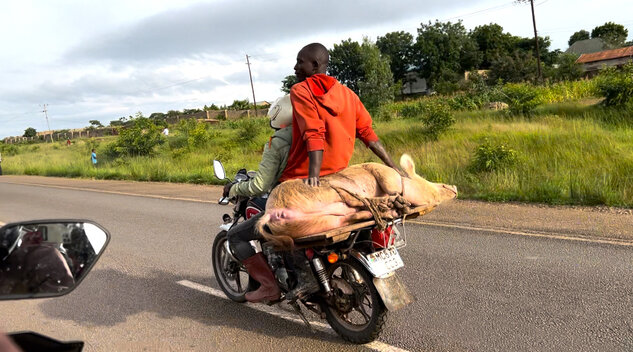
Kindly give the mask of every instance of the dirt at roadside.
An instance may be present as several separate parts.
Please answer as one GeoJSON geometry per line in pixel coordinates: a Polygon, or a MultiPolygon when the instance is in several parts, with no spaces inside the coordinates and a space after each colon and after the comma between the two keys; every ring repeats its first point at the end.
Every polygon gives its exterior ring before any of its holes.
{"type": "MultiPolygon", "coordinates": [[[[415,220],[433,223],[447,224],[504,230],[598,238],[604,238],[633,241],[633,209],[626,209],[603,207],[553,206],[516,203],[495,203],[461,200],[457,200],[440,205],[436,210],[415,220]]],[[[215,203],[221,197],[222,187],[218,186],[147,182],[76,179],[34,176],[1,176],[0,183],[25,184],[123,194],[215,203]]]]}

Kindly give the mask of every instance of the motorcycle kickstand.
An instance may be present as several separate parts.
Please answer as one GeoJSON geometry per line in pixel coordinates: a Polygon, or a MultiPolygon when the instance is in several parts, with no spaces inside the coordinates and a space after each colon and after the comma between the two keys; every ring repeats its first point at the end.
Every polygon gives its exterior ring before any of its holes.
{"type": "Polygon", "coordinates": [[[302,311],[297,301],[295,301],[291,303],[291,305],[295,310],[297,314],[301,317],[303,321],[310,330],[314,333],[316,332],[302,311]]]}

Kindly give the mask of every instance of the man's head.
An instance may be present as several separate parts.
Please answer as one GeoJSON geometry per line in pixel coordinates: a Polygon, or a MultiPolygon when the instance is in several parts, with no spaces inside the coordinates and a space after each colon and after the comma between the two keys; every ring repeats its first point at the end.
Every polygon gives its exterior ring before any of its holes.
{"type": "Polygon", "coordinates": [[[326,47],[319,43],[312,43],[302,48],[297,55],[297,61],[294,67],[296,77],[299,82],[301,82],[312,75],[321,73],[325,74],[326,72],[329,60],[329,54],[326,47]]]}

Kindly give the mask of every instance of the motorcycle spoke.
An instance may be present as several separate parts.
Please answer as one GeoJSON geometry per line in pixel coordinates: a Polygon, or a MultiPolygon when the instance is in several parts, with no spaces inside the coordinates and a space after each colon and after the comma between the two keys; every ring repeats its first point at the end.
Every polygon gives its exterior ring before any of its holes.
{"type": "Polygon", "coordinates": [[[242,293],[243,291],[241,285],[240,272],[239,270],[236,274],[235,279],[236,284],[238,293],[242,293]]]}
{"type": "Polygon", "coordinates": [[[359,312],[365,319],[365,323],[369,322],[371,318],[367,312],[366,312],[363,304],[360,304],[359,306],[354,309],[359,312]]]}

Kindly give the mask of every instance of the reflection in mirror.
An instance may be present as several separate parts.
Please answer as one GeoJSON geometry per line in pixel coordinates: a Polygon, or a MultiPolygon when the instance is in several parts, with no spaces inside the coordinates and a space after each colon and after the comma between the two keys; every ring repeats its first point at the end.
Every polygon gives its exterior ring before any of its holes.
{"type": "Polygon", "coordinates": [[[75,286],[87,273],[105,247],[108,237],[105,231],[96,225],[88,222],[26,222],[6,225],[0,229],[0,299],[7,298],[13,299],[18,298],[54,296],[64,294],[72,290],[75,286]]]}
{"type": "Polygon", "coordinates": [[[216,178],[221,179],[219,180],[224,180],[226,177],[225,171],[223,166],[221,162],[217,160],[213,160],[213,165],[214,171],[216,178]]]}

